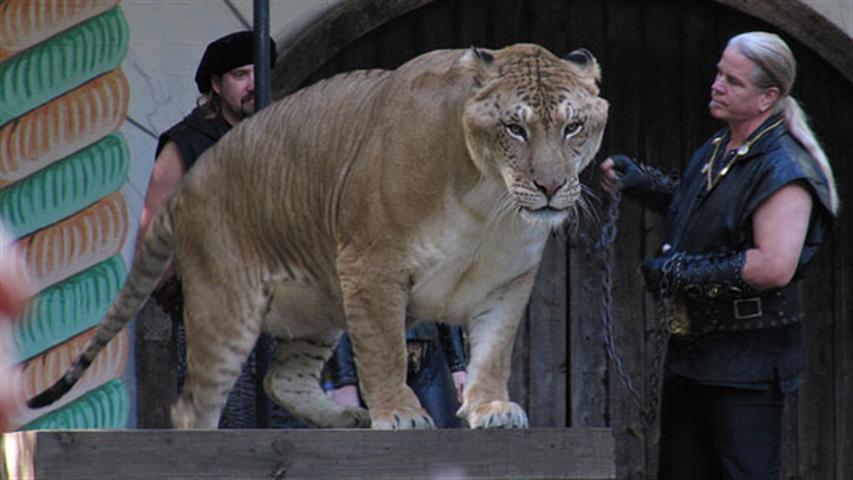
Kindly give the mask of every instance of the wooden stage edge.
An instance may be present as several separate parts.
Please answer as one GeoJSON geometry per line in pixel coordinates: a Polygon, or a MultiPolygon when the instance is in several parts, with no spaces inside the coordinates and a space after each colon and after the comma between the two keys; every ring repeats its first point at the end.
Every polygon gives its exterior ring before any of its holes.
{"type": "Polygon", "coordinates": [[[9,480],[43,479],[81,480],[168,479],[444,479],[615,479],[615,452],[613,431],[608,428],[536,428],[525,430],[443,430],[421,431],[323,430],[305,429],[271,430],[112,430],[40,431],[7,433],[2,435],[2,477],[9,480]]]}

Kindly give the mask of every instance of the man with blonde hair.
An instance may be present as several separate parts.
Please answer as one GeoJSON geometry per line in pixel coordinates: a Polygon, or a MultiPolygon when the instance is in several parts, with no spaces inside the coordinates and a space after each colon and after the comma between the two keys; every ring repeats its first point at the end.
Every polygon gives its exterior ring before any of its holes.
{"type": "Polygon", "coordinates": [[[730,39],[717,65],[717,74],[710,88],[709,114],[727,124],[696,151],[678,182],[621,154],[610,157],[601,164],[603,186],[609,190],[618,188],[652,208],[668,214],[666,241],[656,256],[642,263],[646,287],[668,305],[671,335],[667,350],[662,403],[659,479],[778,479],[781,474],[781,429],[784,398],[800,386],[803,357],[803,329],[797,295],[797,280],[828,235],[839,206],[831,168],[795,99],[790,95],[797,66],[789,47],[777,34],[749,32],[730,39]]]}

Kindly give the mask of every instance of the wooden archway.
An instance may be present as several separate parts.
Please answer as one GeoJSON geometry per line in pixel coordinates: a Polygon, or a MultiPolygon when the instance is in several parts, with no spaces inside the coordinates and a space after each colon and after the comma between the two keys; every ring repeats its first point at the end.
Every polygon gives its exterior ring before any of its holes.
{"type": "MultiPolygon", "coordinates": [[[[558,2],[551,0],[352,0],[336,4],[285,41],[272,83],[278,97],[310,82],[342,71],[360,68],[392,68],[422,52],[436,48],[495,47],[521,41],[539,43],[559,54],[580,46],[589,47],[603,62],[602,93],[611,102],[611,114],[602,150],[631,152],[667,171],[678,170],[694,148],[716,128],[706,112],[708,86],[725,39],[737,32],[760,29],[780,32],[788,40],[801,66],[794,92],[809,113],[836,171],[843,206],[853,205],[853,163],[848,161],[853,147],[853,128],[846,105],[853,105],[853,39],[801,1],[679,0],[577,0],[558,2]]],[[[581,246],[572,241],[550,245],[517,344],[510,395],[526,407],[534,427],[612,427],[617,438],[618,478],[640,478],[654,469],[655,434],[642,431],[640,419],[600,341],[601,296],[597,286],[599,265],[581,246]]],[[[808,309],[806,384],[786,409],[784,456],[786,477],[839,479],[853,477],[853,414],[845,407],[853,389],[853,257],[848,252],[853,236],[849,210],[844,206],[832,241],[814,261],[800,291],[808,309]]],[[[651,333],[658,323],[654,302],[639,289],[635,266],[660,243],[660,225],[653,215],[628,202],[623,207],[615,253],[615,300],[616,334],[629,374],[639,379],[650,369],[651,333]]],[[[648,387],[640,389],[645,398],[651,397],[648,387]]]]}
{"type": "MultiPolygon", "coordinates": [[[[293,31],[286,32],[280,42],[280,54],[273,76],[272,89],[276,98],[300,88],[312,74],[351,42],[378,27],[402,15],[431,3],[437,0],[340,0],[293,31]]],[[[759,2],[744,0],[714,0],[719,3],[738,10],[776,26],[814,51],[841,72],[849,81],[853,83],[853,38],[801,0],[770,0],[759,2]]]]}

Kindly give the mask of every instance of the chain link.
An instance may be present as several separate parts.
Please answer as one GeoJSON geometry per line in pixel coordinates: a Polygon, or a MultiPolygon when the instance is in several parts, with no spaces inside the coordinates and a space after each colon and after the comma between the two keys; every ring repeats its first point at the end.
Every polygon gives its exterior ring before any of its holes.
{"type": "MultiPolygon", "coordinates": [[[[598,256],[601,268],[602,312],[600,319],[603,327],[602,338],[606,352],[619,379],[628,392],[643,421],[644,426],[647,432],[656,419],[660,401],[662,384],[662,374],[666,348],[671,332],[669,327],[675,317],[675,304],[668,294],[669,287],[668,272],[664,274],[661,283],[661,301],[658,306],[660,323],[650,334],[653,358],[653,367],[644,378],[646,388],[649,393],[647,401],[644,401],[631,376],[625,369],[623,357],[616,346],[613,317],[613,253],[612,249],[616,236],[621,192],[615,189],[610,196],[601,230],[600,237],[593,242],[592,249],[598,256]]],[[[667,262],[664,268],[671,268],[676,262],[667,262]]]]}

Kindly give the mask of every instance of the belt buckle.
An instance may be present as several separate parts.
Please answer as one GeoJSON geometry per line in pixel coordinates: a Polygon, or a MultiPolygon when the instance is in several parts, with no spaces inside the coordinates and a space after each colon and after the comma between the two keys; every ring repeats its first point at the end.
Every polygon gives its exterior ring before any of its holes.
{"type": "Polygon", "coordinates": [[[677,337],[682,337],[690,334],[690,320],[688,314],[687,308],[683,301],[674,300],[671,309],[668,328],[671,334],[677,337]]]}
{"type": "Polygon", "coordinates": [[[744,320],[763,317],[761,297],[751,297],[753,298],[740,299],[734,300],[733,304],[734,316],[735,320],[744,320]],[[744,311],[747,313],[742,313],[744,311]]]}

